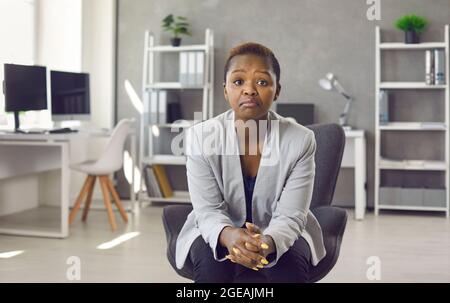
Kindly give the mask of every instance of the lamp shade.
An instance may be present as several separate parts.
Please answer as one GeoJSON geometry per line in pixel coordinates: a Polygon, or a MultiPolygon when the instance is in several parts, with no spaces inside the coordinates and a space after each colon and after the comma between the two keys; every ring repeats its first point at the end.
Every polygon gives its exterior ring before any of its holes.
{"type": "Polygon", "coordinates": [[[325,90],[332,90],[333,88],[333,84],[332,82],[334,78],[334,75],[331,73],[327,73],[326,78],[323,78],[319,80],[319,85],[325,90]]]}

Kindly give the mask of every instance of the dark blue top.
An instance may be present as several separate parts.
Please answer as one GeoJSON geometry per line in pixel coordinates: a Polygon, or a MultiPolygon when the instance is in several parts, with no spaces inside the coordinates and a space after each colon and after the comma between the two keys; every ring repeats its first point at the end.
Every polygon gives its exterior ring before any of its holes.
{"type": "Polygon", "coordinates": [[[247,176],[243,176],[244,181],[244,185],[246,204],[246,222],[252,222],[252,199],[254,187],[255,186],[256,176],[255,177],[247,176]]]}

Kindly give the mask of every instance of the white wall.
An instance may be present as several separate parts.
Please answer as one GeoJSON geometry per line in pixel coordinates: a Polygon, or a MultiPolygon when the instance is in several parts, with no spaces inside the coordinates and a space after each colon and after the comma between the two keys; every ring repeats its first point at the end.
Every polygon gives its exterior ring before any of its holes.
{"type": "Polygon", "coordinates": [[[115,80],[114,76],[115,70],[115,0],[83,0],[83,6],[82,13],[83,17],[82,44],[82,66],[83,70],[90,72],[91,90],[91,103],[92,119],[97,126],[107,128],[112,127],[114,122],[114,92],[115,80]]]}
{"type": "MultiPolygon", "coordinates": [[[[79,71],[90,73],[91,87],[91,119],[89,126],[108,128],[112,127],[114,122],[114,109],[115,27],[115,0],[36,0],[36,40],[32,44],[36,46],[36,64],[45,65],[50,69],[58,70],[79,71]]],[[[32,205],[36,205],[37,196],[36,190],[46,191],[46,187],[59,177],[59,171],[42,174],[39,178],[35,175],[26,179],[16,178],[0,181],[0,188],[4,194],[15,191],[9,187],[29,188],[29,196],[19,197],[23,200],[33,201],[32,205]]],[[[84,160],[84,158],[96,158],[101,152],[106,142],[105,140],[92,140],[83,144],[78,144],[71,149],[71,154],[77,156],[78,160],[84,160]]],[[[74,201],[83,183],[85,175],[77,172],[71,173],[70,196],[71,204],[74,201]]],[[[53,204],[58,203],[58,193],[49,192],[39,195],[40,200],[46,204],[53,204]]],[[[97,185],[93,199],[99,199],[103,198],[97,185]]],[[[6,15],[10,12],[9,7],[0,7],[0,12],[6,15]]],[[[12,2],[17,0],[0,0],[1,4],[12,2]]],[[[29,50],[30,45],[23,48],[29,50]]],[[[9,212],[10,208],[2,211],[9,212]]],[[[4,198],[10,200],[10,196],[4,198]]],[[[16,46],[12,51],[17,50],[16,46]]],[[[24,62],[29,64],[34,62],[24,62]]]]}
{"type": "Polygon", "coordinates": [[[80,72],[82,68],[82,0],[37,0],[37,63],[46,66],[50,69],[80,72]]]}
{"type": "MultiPolygon", "coordinates": [[[[3,80],[3,63],[29,64],[33,64],[36,58],[35,21],[35,1],[31,0],[0,0],[0,84],[3,80]]],[[[13,115],[7,115],[4,111],[4,95],[0,92],[0,127],[6,127],[13,124],[13,115]]]]}
{"type": "Polygon", "coordinates": [[[38,16],[37,20],[38,30],[37,41],[38,64],[46,65],[50,69],[90,73],[91,109],[91,124],[96,127],[109,128],[113,126],[114,118],[113,110],[114,106],[115,25],[115,0],[38,0],[38,16]]]}

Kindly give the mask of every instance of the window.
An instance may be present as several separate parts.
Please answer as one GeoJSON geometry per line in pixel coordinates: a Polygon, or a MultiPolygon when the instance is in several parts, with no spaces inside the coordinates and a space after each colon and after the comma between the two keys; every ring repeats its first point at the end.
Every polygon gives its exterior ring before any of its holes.
{"type": "MultiPolygon", "coordinates": [[[[5,63],[26,64],[31,65],[36,63],[36,5],[35,0],[0,0],[0,39],[1,43],[0,52],[0,83],[3,83],[4,74],[3,65],[5,63]]],[[[3,93],[0,94],[0,128],[13,128],[14,120],[12,113],[5,113],[5,102],[3,93]]],[[[39,112],[28,112],[20,119],[26,119],[28,123],[38,123],[40,119],[47,114],[39,112]]]]}

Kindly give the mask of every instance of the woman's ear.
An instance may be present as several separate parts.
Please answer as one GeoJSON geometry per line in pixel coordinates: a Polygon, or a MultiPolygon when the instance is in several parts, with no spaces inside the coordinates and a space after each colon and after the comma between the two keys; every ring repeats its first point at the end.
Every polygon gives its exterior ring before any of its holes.
{"type": "Polygon", "coordinates": [[[227,83],[223,82],[224,96],[227,101],[228,99],[228,97],[226,89],[226,84],[227,83]]]}
{"type": "Polygon", "coordinates": [[[279,84],[277,84],[276,94],[275,95],[274,100],[275,102],[278,98],[281,90],[281,85],[279,84]]]}

